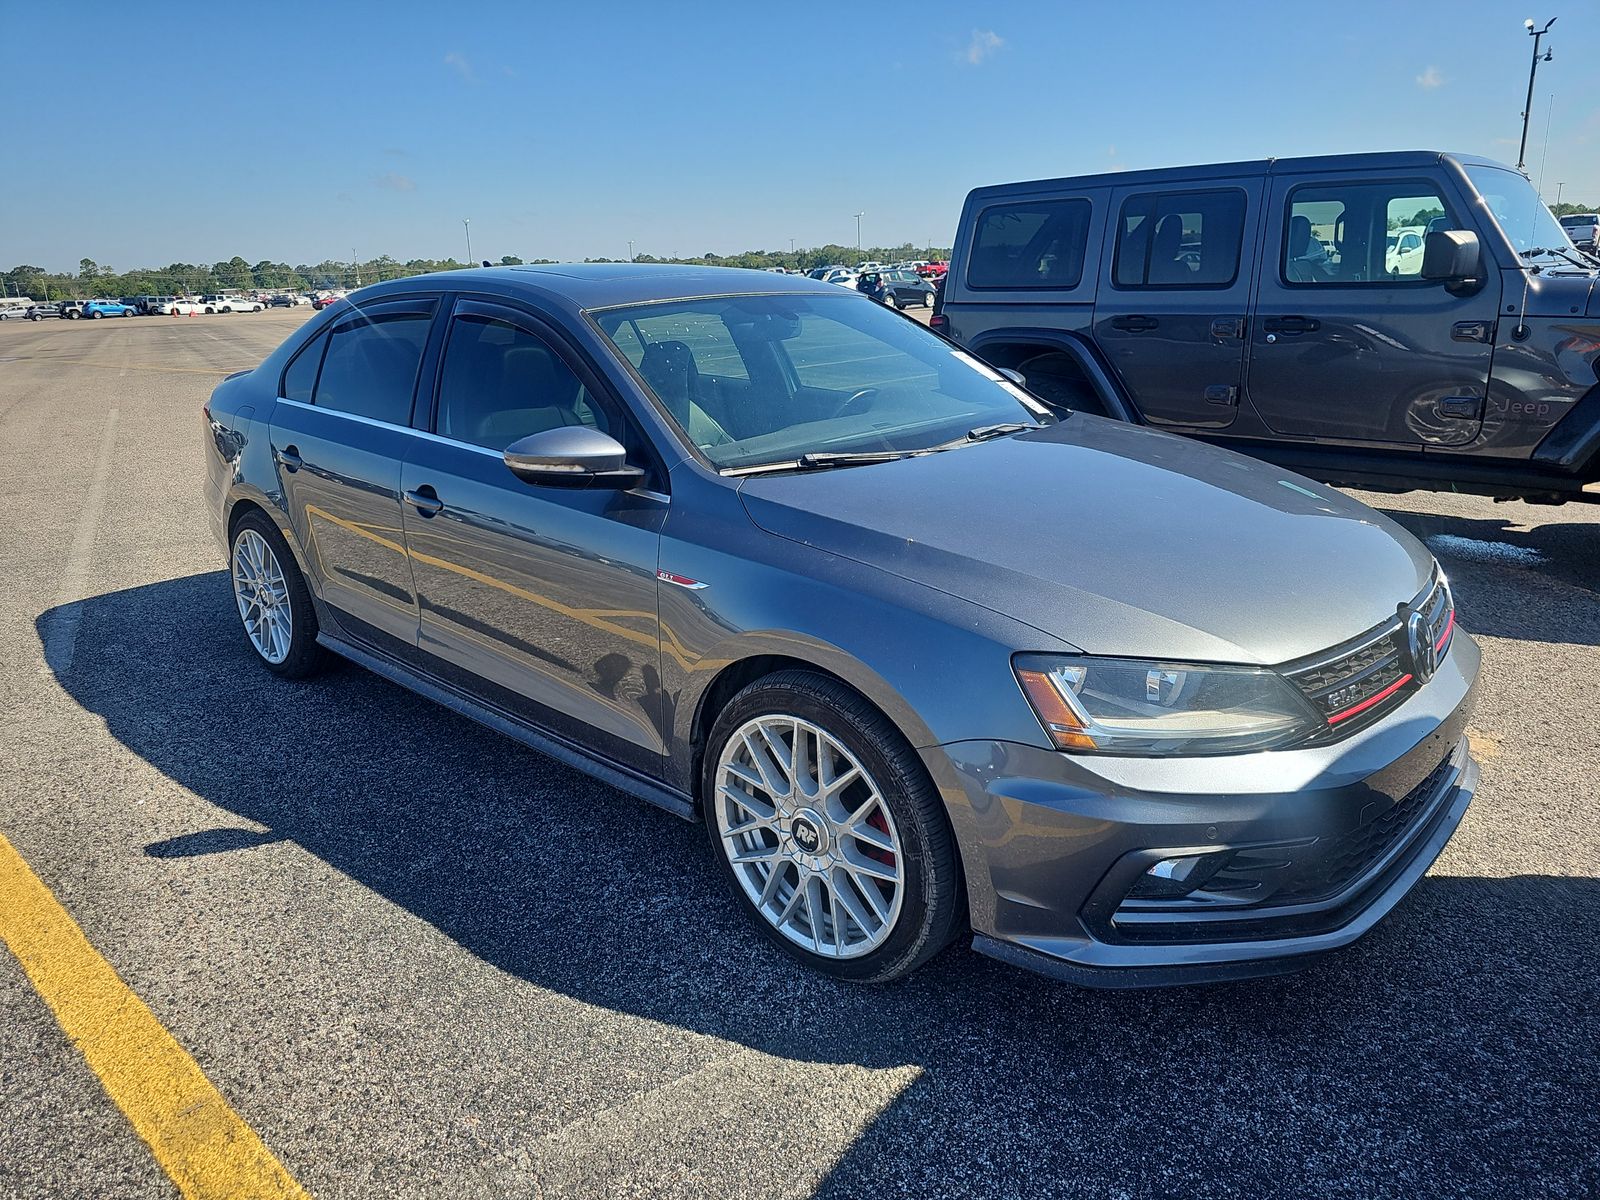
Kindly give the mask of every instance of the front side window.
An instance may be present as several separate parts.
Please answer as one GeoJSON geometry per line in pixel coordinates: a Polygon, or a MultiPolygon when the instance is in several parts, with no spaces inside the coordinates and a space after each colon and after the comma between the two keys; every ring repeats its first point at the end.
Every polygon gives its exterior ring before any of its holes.
{"type": "Polygon", "coordinates": [[[562,356],[536,334],[504,320],[465,313],[454,318],[447,340],[439,380],[436,432],[443,436],[498,451],[529,435],[564,426],[586,425],[611,433],[602,411],[562,356]]]}
{"type": "Polygon", "coordinates": [[[808,454],[915,451],[964,440],[970,430],[1005,423],[1037,424],[1050,418],[1003,378],[923,328],[874,303],[842,293],[836,297],[811,295],[717,297],[610,309],[595,314],[597,322],[687,437],[716,467],[731,468],[793,462],[808,454]]]}
{"type": "Polygon", "coordinates": [[[410,423],[417,374],[432,320],[431,312],[397,312],[372,315],[358,314],[330,332],[313,401],[317,406],[398,425],[410,423]]]}
{"type": "Polygon", "coordinates": [[[977,220],[967,272],[968,286],[987,289],[1074,288],[1082,278],[1092,206],[1086,198],[1005,204],[985,209],[977,220]]]}
{"type": "Polygon", "coordinates": [[[1288,285],[1356,285],[1381,286],[1420,281],[1427,233],[1458,227],[1443,196],[1432,186],[1411,179],[1372,183],[1313,184],[1295,189],[1290,195],[1282,244],[1281,275],[1288,285]]]}
{"type": "Polygon", "coordinates": [[[1218,288],[1230,286],[1238,275],[1247,197],[1237,188],[1220,191],[1151,193],[1130,196],[1124,204],[1118,229],[1114,281],[1119,288],[1218,288]]]}

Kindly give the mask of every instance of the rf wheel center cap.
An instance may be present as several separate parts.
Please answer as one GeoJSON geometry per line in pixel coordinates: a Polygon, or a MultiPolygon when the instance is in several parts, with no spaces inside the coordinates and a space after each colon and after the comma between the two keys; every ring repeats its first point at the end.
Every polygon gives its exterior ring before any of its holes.
{"type": "Polygon", "coordinates": [[[809,810],[803,810],[794,816],[789,826],[788,837],[793,853],[799,858],[813,860],[826,857],[831,851],[831,842],[826,821],[817,814],[809,810]]]}

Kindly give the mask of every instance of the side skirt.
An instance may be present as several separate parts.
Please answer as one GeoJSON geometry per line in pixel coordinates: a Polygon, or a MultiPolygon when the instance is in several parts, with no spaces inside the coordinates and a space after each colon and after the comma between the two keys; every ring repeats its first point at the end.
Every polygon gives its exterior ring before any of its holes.
{"type": "Polygon", "coordinates": [[[490,706],[420,672],[322,631],[317,639],[321,645],[380,676],[605,783],[691,822],[699,819],[698,807],[691,797],[622,766],[596,756],[578,746],[532,726],[496,708],[490,706]]]}

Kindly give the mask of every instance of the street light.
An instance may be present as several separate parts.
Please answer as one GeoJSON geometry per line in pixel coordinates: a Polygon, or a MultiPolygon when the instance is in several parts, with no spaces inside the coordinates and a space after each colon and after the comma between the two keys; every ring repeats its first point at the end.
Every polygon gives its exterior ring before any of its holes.
{"type": "Polygon", "coordinates": [[[630,263],[634,262],[634,239],[628,239],[629,259],[630,263]]]}
{"type": "Polygon", "coordinates": [[[473,258],[470,239],[470,219],[463,219],[466,241],[466,261],[469,268],[473,263],[473,258]]]}
{"type": "Polygon", "coordinates": [[[1564,182],[1558,182],[1558,189],[1556,201],[1556,207],[1559,208],[1561,203],[1561,197],[1562,189],[1564,189],[1564,182]]]}
{"type": "Polygon", "coordinates": [[[863,212],[859,212],[854,214],[857,227],[857,236],[858,252],[862,250],[861,218],[866,214],[863,212]]]}
{"type": "MultiPolygon", "coordinates": [[[[1516,166],[1519,171],[1525,168],[1525,154],[1534,89],[1537,69],[1540,61],[1540,41],[1554,23],[1557,18],[1553,17],[1541,29],[1535,30],[1534,22],[1531,18],[1524,21],[1526,31],[1534,40],[1525,107],[1522,114],[1523,122],[1519,154],[1516,166]]],[[[1547,49],[1542,61],[1551,61],[1551,52],[1547,49]]]]}

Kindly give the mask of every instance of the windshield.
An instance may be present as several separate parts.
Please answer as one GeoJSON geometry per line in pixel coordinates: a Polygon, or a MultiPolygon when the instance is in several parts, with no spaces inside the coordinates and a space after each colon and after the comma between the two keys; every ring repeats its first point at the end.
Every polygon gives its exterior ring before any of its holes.
{"type": "Polygon", "coordinates": [[[640,305],[597,312],[599,327],[634,367],[687,436],[719,469],[794,462],[808,454],[916,451],[942,445],[985,426],[1051,421],[1045,411],[1006,379],[913,322],[861,297],[827,295],[733,296],[640,305]]]}
{"type": "Polygon", "coordinates": [[[1572,250],[1571,243],[1562,227],[1541,200],[1531,183],[1521,175],[1508,169],[1469,165],[1465,171],[1481,195],[1494,219],[1519,254],[1536,249],[1572,250]]]}

